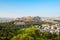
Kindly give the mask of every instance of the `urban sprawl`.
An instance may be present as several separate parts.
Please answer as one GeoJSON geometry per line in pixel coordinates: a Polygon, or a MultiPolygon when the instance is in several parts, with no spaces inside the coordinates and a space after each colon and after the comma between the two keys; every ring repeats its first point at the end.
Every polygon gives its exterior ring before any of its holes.
{"type": "Polygon", "coordinates": [[[40,29],[41,32],[48,32],[54,34],[52,33],[57,33],[55,34],[59,35],[60,29],[60,18],[59,17],[53,18],[45,17],[41,17],[37,16],[35,17],[27,16],[29,17],[24,17],[12,19],[10,20],[11,19],[7,20],[0,20],[0,23],[8,22],[12,22],[11,21],[16,25],[25,25],[31,22],[34,23],[32,22],[36,23],[36,24],[32,25],[32,27],[39,29],[40,29]],[[38,23],[42,23],[40,22],[46,22],[41,24],[42,25],[37,24],[38,23]]]}

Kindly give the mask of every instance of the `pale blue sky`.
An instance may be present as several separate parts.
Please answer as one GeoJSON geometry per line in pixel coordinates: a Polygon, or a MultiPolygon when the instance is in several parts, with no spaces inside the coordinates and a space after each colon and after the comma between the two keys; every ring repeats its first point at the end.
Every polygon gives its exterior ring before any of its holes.
{"type": "Polygon", "coordinates": [[[60,0],[0,0],[0,17],[15,17],[13,18],[17,17],[28,16],[34,16],[47,17],[60,17],[60,0]]]}

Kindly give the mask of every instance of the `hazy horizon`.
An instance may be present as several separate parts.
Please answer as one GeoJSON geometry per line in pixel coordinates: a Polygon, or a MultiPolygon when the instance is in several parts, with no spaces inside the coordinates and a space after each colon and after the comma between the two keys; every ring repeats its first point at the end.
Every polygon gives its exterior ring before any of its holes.
{"type": "Polygon", "coordinates": [[[0,0],[0,17],[11,18],[23,17],[28,16],[34,16],[47,17],[60,17],[60,0],[0,0]]]}

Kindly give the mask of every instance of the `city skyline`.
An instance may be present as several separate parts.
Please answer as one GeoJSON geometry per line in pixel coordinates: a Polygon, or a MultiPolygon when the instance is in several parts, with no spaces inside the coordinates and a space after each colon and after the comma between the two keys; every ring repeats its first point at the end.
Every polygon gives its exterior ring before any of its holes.
{"type": "Polygon", "coordinates": [[[6,17],[13,18],[27,16],[34,16],[47,17],[60,17],[60,0],[0,0],[0,17],[6,17]]]}

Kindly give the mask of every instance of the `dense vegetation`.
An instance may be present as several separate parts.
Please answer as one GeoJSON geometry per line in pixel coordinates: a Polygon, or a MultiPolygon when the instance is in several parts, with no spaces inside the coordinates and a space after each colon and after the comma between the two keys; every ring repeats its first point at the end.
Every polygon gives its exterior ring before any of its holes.
{"type": "Polygon", "coordinates": [[[60,22],[60,20],[55,20],[53,21],[60,22]]]}
{"type": "Polygon", "coordinates": [[[22,29],[17,31],[17,34],[19,34],[15,36],[10,40],[60,40],[60,36],[55,34],[53,34],[46,32],[43,33],[38,30],[40,29],[32,28],[27,28],[23,30],[22,29]]]}
{"type": "MultiPolygon", "coordinates": [[[[13,22],[8,22],[10,23],[0,23],[0,40],[60,40],[60,35],[52,34],[47,32],[43,32],[43,33],[39,31],[41,30],[38,29],[31,26],[33,25],[37,25],[35,24],[40,25],[46,22],[39,22],[41,23],[37,22],[38,23],[32,22],[28,23],[25,25],[14,25],[13,22]]],[[[51,24],[52,24],[52,23],[51,22],[51,24]]]]}

